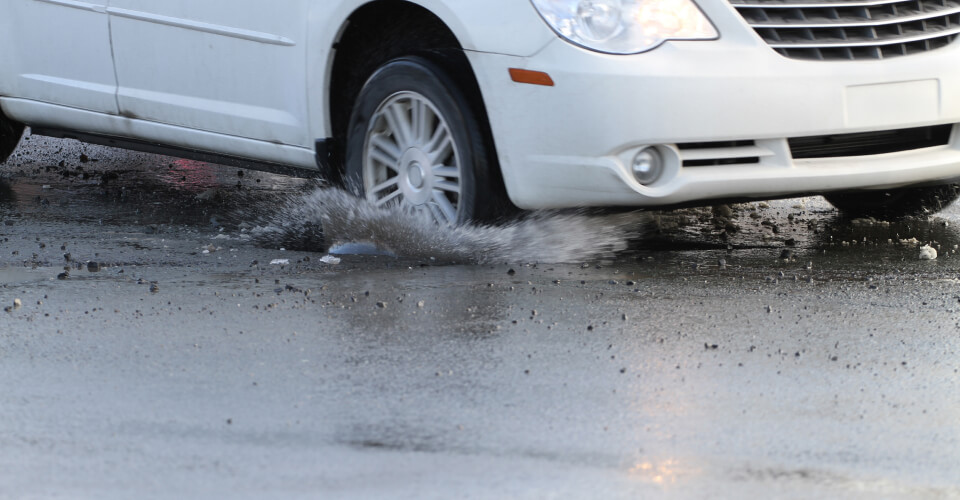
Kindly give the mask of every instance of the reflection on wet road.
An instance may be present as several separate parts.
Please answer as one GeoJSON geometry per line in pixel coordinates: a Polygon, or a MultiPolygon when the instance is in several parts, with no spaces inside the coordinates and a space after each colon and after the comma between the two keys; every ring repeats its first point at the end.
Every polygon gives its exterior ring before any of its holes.
{"type": "Polygon", "coordinates": [[[934,217],[894,222],[841,219],[819,198],[664,212],[536,215],[521,225],[443,239],[410,221],[313,204],[339,199],[318,193],[310,181],[32,137],[0,172],[0,321],[0,378],[9,382],[0,392],[0,494],[16,497],[457,498],[960,498],[960,328],[960,220],[956,206],[934,217]],[[342,255],[339,265],[322,261],[329,244],[366,240],[395,255],[342,255]],[[329,235],[300,237],[318,221],[329,224],[329,235]],[[939,250],[936,261],[918,258],[924,243],[939,250]],[[279,227],[260,239],[260,227],[279,227]]]}

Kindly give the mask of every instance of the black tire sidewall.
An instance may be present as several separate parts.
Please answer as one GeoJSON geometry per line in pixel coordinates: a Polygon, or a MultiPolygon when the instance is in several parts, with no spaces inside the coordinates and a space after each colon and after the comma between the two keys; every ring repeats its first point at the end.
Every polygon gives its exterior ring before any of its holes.
{"type": "Polygon", "coordinates": [[[487,174],[488,162],[481,130],[468,102],[451,77],[438,65],[420,56],[410,56],[394,59],[384,64],[370,77],[357,98],[348,127],[345,168],[345,181],[347,189],[359,196],[364,197],[363,158],[370,121],[382,103],[397,93],[405,91],[416,92],[430,101],[444,118],[456,144],[458,157],[461,164],[460,193],[457,223],[464,223],[483,216],[477,205],[488,190],[487,174]]]}

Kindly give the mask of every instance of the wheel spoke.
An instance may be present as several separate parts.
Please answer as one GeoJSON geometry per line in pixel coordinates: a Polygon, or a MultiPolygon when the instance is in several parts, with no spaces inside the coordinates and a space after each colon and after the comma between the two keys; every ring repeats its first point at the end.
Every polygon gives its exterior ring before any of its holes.
{"type": "Polygon", "coordinates": [[[460,194],[460,188],[459,184],[447,181],[438,181],[433,184],[439,190],[457,194],[460,194]]]}
{"type": "Polygon", "coordinates": [[[378,150],[387,156],[383,157],[392,159],[387,165],[397,165],[402,155],[402,151],[398,144],[382,134],[377,134],[370,138],[370,147],[374,150],[378,150]]]}
{"type": "Polygon", "coordinates": [[[439,206],[435,203],[427,203],[426,205],[435,222],[441,225],[448,224],[444,214],[439,206]]]}
{"type": "Polygon", "coordinates": [[[430,137],[430,138],[422,148],[425,152],[429,153],[435,150],[447,134],[447,130],[445,125],[443,122],[439,122],[430,137]]]}
{"type": "Polygon", "coordinates": [[[430,129],[433,119],[433,115],[432,111],[424,101],[416,99],[412,112],[413,127],[416,132],[415,140],[418,145],[424,144],[430,137],[430,129]]]}
{"type": "Polygon", "coordinates": [[[427,154],[434,163],[442,163],[450,156],[453,151],[453,141],[445,127],[443,129],[443,135],[435,149],[427,150],[427,154]]]}
{"type": "Polygon", "coordinates": [[[399,101],[388,106],[384,113],[386,120],[398,143],[401,147],[408,146],[412,144],[414,134],[403,102],[399,101]]]}
{"type": "Polygon", "coordinates": [[[448,224],[455,224],[457,217],[456,209],[447,197],[440,190],[435,190],[433,194],[433,202],[430,206],[437,206],[442,213],[445,220],[439,222],[444,222],[448,224]]]}
{"type": "Polygon", "coordinates": [[[376,206],[381,208],[386,206],[401,196],[402,192],[398,189],[382,199],[376,200],[376,206]]]}
{"type": "Polygon", "coordinates": [[[377,163],[381,164],[394,172],[399,172],[398,168],[397,161],[392,159],[386,154],[381,151],[377,150],[370,151],[370,159],[377,163]]]}
{"type": "Polygon", "coordinates": [[[399,182],[399,177],[395,176],[380,184],[374,187],[369,190],[372,194],[378,195],[382,192],[388,190],[389,188],[397,186],[399,182]]]}
{"type": "Polygon", "coordinates": [[[457,167],[453,167],[442,165],[437,166],[433,167],[433,174],[437,177],[449,179],[460,179],[460,172],[457,167]]]}

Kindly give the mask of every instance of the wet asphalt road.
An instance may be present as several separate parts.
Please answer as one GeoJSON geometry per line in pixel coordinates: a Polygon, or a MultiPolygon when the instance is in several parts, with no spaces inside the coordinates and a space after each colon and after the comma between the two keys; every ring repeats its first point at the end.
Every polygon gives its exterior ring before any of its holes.
{"type": "Polygon", "coordinates": [[[646,233],[614,258],[563,264],[446,265],[421,257],[344,255],[340,264],[323,263],[324,250],[262,248],[240,238],[245,224],[307,185],[303,180],[33,137],[0,170],[0,306],[0,477],[0,498],[960,498],[960,253],[960,213],[955,206],[935,217],[891,224],[842,220],[819,198],[638,215],[646,233]],[[913,239],[939,247],[939,259],[923,262],[913,239]]]}

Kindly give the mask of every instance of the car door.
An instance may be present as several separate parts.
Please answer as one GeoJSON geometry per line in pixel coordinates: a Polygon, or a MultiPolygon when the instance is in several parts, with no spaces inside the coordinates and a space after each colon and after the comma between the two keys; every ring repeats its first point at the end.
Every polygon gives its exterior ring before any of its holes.
{"type": "Polygon", "coordinates": [[[307,19],[305,0],[109,0],[120,112],[125,116],[204,131],[288,145],[312,147],[307,127],[306,54],[307,19]]]}
{"type": "Polygon", "coordinates": [[[106,0],[75,1],[71,0],[4,0],[0,12],[0,29],[6,33],[5,39],[13,41],[6,51],[5,63],[13,67],[5,69],[12,81],[6,82],[4,92],[10,96],[86,110],[113,114],[117,114],[116,83],[111,52],[106,0]]]}

